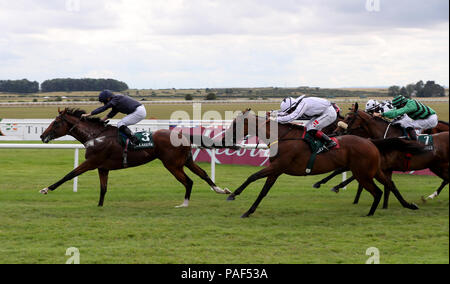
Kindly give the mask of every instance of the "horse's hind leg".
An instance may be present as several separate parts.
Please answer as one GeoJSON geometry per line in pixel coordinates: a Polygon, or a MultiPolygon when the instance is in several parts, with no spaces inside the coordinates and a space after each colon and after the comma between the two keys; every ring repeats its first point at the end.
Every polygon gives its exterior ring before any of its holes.
{"type": "Polygon", "coordinates": [[[443,179],[443,181],[440,187],[431,195],[426,198],[429,199],[433,199],[439,196],[441,192],[449,183],[449,174],[448,167],[445,167],[441,168],[431,168],[429,169],[439,177],[443,179]]]}
{"type": "Polygon", "coordinates": [[[417,205],[413,203],[408,203],[403,197],[397,188],[392,180],[392,171],[388,171],[384,172],[379,172],[376,177],[377,180],[384,185],[385,189],[385,197],[384,204],[383,208],[386,209],[388,208],[388,202],[390,190],[393,193],[403,207],[408,209],[415,210],[419,209],[417,205]]]}
{"type": "Polygon", "coordinates": [[[362,195],[363,188],[361,184],[359,184],[358,187],[357,193],[354,200],[353,204],[358,204],[360,199],[361,193],[362,195]]]}
{"type": "Polygon", "coordinates": [[[109,171],[104,169],[100,169],[99,167],[98,171],[100,180],[100,197],[98,206],[101,207],[103,206],[104,200],[105,195],[107,191],[107,187],[108,177],[109,171]]]}
{"type": "Polygon", "coordinates": [[[187,167],[195,174],[201,178],[208,183],[213,191],[214,191],[219,194],[229,194],[232,192],[226,188],[222,189],[215,184],[204,170],[201,168],[190,158],[186,163],[186,167],[187,167]]]}
{"type": "Polygon", "coordinates": [[[359,181],[362,186],[368,191],[371,193],[374,198],[374,200],[373,202],[370,210],[368,216],[373,216],[378,206],[380,201],[383,194],[382,190],[370,179],[371,180],[365,180],[359,181]]]}

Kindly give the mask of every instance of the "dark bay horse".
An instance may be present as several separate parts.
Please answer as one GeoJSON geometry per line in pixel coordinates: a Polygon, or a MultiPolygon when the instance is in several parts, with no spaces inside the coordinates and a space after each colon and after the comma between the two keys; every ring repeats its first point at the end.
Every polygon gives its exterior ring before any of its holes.
{"type": "MultiPolygon", "coordinates": [[[[267,178],[266,182],[256,201],[247,212],[242,215],[243,218],[249,217],[256,209],[261,201],[265,197],[280,175],[285,174],[296,176],[305,176],[307,164],[311,153],[309,145],[301,138],[306,129],[290,124],[279,124],[263,117],[259,117],[246,110],[234,120],[230,128],[225,132],[225,136],[221,142],[225,145],[233,145],[248,135],[256,136],[268,145],[272,145],[270,162],[269,166],[251,176],[235,191],[229,196],[228,200],[235,200],[236,196],[240,195],[247,186],[258,179],[267,178]],[[270,133],[273,123],[277,124],[278,134],[273,138],[270,133]],[[263,135],[260,130],[264,128],[263,135]],[[238,131],[241,127],[242,131],[238,131]]],[[[323,174],[339,168],[348,167],[361,185],[372,194],[374,200],[368,215],[370,216],[374,214],[381,199],[382,192],[374,182],[374,178],[386,186],[393,186],[392,190],[407,209],[418,209],[416,205],[407,203],[380,169],[380,154],[378,148],[369,140],[355,136],[343,136],[338,138],[340,147],[317,156],[311,175],[323,174]]],[[[386,140],[383,145],[388,148],[390,141],[386,140]]],[[[397,139],[399,143],[404,144],[401,140],[397,139]]]]}
{"type": "MultiPolygon", "coordinates": [[[[419,155],[405,156],[404,152],[394,152],[382,155],[382,167],[386,172],[388,176],[391,176],[393,171],[409,171],[426,169],[428,168],[435,174],[443,180],[442,184],[436,192],[429,196],[429,198],[434,198],[438,196],[442,190],[449,182],[449,132],[443,132],[438,134],[433,135],[434,147],[434,151],[428,151],[419,155]]],[[[403,129],[396,125],[392,125],[386,120],[372,116],[362,111],[358,110],[358,104],[355,104],[353,111],[347,115],[344,121],[336,131],[338,133],[343,133],[376,139],[385,138],[400,137],[404,135],[403,129]]],[[[389,189],[385,193],[385,199],[384,208],[388,207],[389,189]]],[[[354,204],[358,202],[362,189],[359,188],[354,204]]],[[[341,188],[341,186],[349,183],[352,179],[348,180],[335,188],[341,188]]]]}
{"type": "MultiPolygon", "coordinates": [[[[104,122],[97,118],[81,119],[81,115],[86,111],[70,109],[66,109],[63,111],[59,111],[59,114],[41,136],[41,140],[45,143],[66,135],[70,135],[80,142],[84,144],[86,148],[85,161],[59,181],[52,185],[39,191],[43,194],[53,191],[64,183],[82,174],[87,171],[98,169],[100,181],[100,199],[98,205],[103,206],[105,195],[107,191],[107,184],[109,171],[123,169],[123,147],[119,144],[117,127],[109,126],[105,126],[104,122]]],[[[227,189],[223,190],[216,186],[204,170],[194,163],[192,156],[190,143],[186,137],[179,137],[183,144],[176,147],[171,144],[171,136],[172,132],[168,130],[161,130],[153,133],[154,147],[149,149],[134,151],[128,151],[128,167],[136,167],[150,162],[156,159],[160,159],[169,172],[181,183],[185,186],[185,200],[183,204],[177,207],[188,207],[192,188],[193,182],[184,171],[185,166],[205,181],[216,192],[222,194],[227,194],[231,193],[227,189]]]]}

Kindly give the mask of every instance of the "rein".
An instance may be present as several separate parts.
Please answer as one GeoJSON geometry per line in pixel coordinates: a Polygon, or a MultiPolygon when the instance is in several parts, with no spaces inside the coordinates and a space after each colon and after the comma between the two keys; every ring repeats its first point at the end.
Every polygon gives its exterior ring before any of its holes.
{"type": "MultiPolygon", "coordinates": [[[[101,134],[107,130],[107,129],[105,126],[104,129],[97,134],[96,135],[90,134],[87,133],[83,131],[87,135],[90,140],[94,139],[101,135],[101,134]]],[[[70,134],[72,134],[73,131],[78,128],[79,124],[82,122],[81,118],[78,122],[78,123],[73,124],[73,125],[68,132],[70,134]]],[[[66,116],[61,116],[61,119],[68,123],[69,125],[72,124],[69,120],[64,117],[66,116]]]]}

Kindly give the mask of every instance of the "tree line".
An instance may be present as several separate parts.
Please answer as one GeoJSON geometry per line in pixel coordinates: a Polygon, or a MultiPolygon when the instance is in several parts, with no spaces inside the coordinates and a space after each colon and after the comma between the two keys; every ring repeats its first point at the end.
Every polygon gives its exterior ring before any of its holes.
{"type": "Polygon", "coordinates": [[[44,81],[41,85],[35,81],[30,81],[26,79],[18,80],[0,80],[0,92],[13,93],[36,93],[40,91],[45,92],[61,92],[84,91],[101,91],[107,89],[112,91],[119,92],[129,89],[128,85],[126,83],[112,79],[93,79],[89,78],[81,79],[75,79],[68,78],[64,79],[53,79],[44,81]]]}
{"type": "Polygon", "coordinates": [[[436,81],[427,81],[425,84],[422,80],[414,84],[413,83],[403,87],[397,86],[391,86],[388,90],[388,95],[394,97],[398,95],[402,95],[409,98],[413,96],[420,97],[445,97],[445,88],[434,82],[436,81]]]}
{"type": "Polygon", "coordinates": [[[21,79],[23,80],[0,80],[0,92],[21,93],[37,93],[39,90],[39,83],[35,81],[30,81],[26,79],[21,79]]]}

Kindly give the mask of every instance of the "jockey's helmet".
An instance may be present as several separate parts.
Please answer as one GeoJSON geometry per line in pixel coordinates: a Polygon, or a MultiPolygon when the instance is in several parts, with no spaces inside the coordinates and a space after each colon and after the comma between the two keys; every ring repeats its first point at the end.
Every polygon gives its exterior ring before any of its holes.
{"type": "Polygon", "coordinates": [[[299,102],[305,98],[305,94],[297,99],[295,99],[291,97],[284,99],[281,104],[281,111],[284,112],[289,112],[294,106],[298,105],[299,102]]]}
{"type": "Polygon", "coordinates": [[[110,98],[114,95],[111,91],[107,90],[102,91],[99,95],[99,101],[105,104],[107,103],[109,98],[110,98]]]}
{"type": "Polygon", "coordinates": [[[408,101],[408,99],[402,95],[400,95],[396,96],[393,100],[392,103],[395,108],[398,108],[404,106],[408,101]]]}
{"type": "Polygon", "coordinates": [[[372,99],[367,102],[365,110],[368,111],[373,111],[378,105],[379,107],[379,102],[375,100],[372,99]]]}

